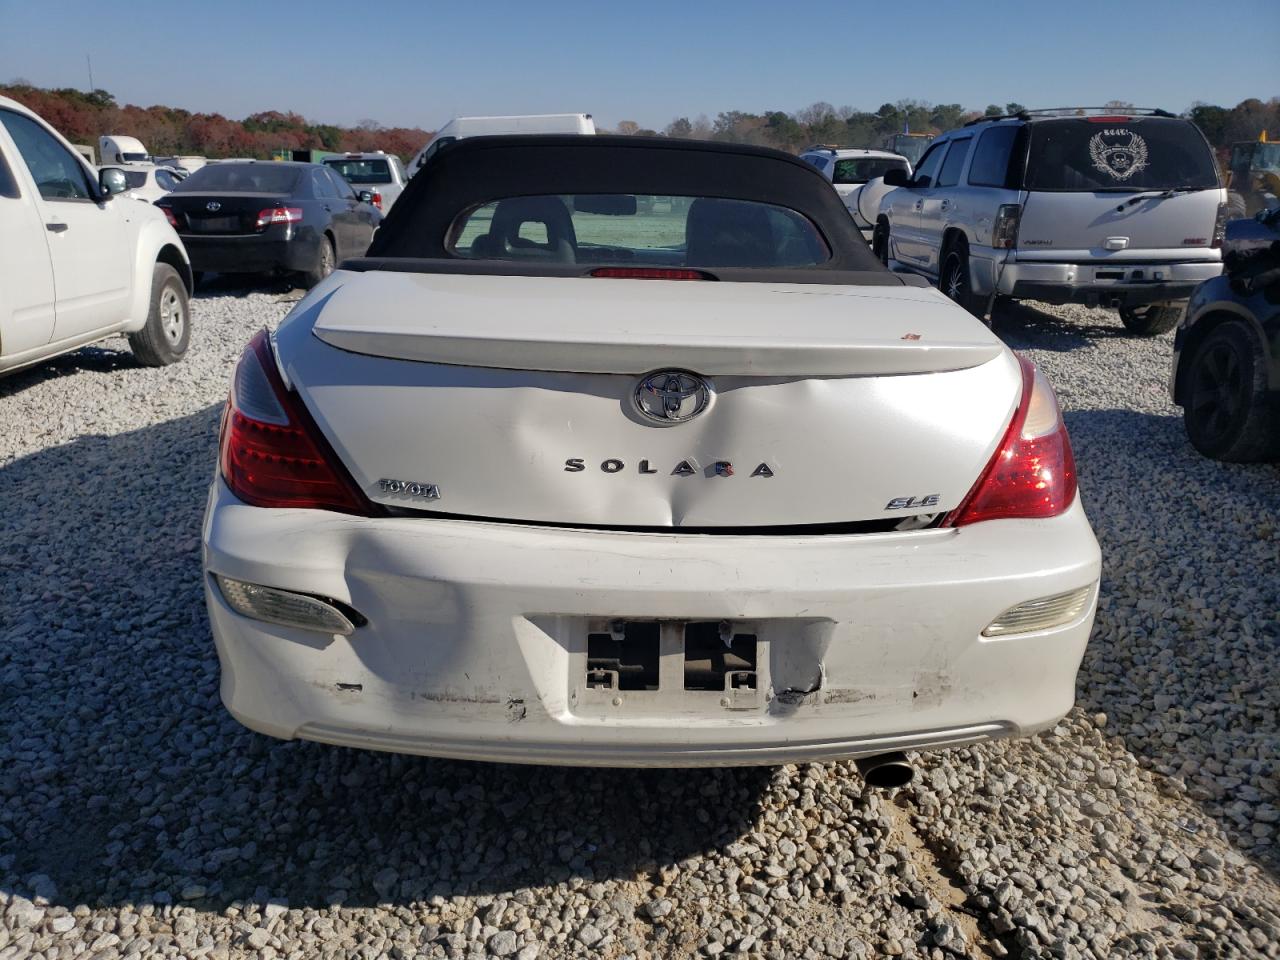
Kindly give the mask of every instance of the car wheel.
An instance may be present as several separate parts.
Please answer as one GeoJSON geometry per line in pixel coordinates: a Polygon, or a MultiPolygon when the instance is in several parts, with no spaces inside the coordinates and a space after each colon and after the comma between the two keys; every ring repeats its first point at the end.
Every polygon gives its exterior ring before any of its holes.
{"type": "Polygon", "coordinates": [[[1277,401],[1268,390],[1266,370],[1256,338],[1242,321],[1229,321],[1218,325],[1196,348],[1188,366],[1184,407],[1184,422],[1190,442],[1203,455],[1223,461],[1246,462],[1276,459],[1280,454],[1280,419],[1277,401]]]}
{"type": "Polygon", "coordinates": [[[1184,308],[1184,304],[1151,304],[1138,307],[1119,307],[1120,319],[1129,332],[1137,335],[1148,336],[1164,333],[1174,329],[1182,315],[1184,308]]]}
{"type": "Polygon", "coordinates": [[[889,258],[889,241],[890,231],[888,223],[882,220],[877,222],[873,230],[872,245],[872,252],[881,263],[887,267],[889,258]]]}
{"type": "Polygon", "coordinates": [[[333,272],[336,258],[332,239],[327,234],[321,238],[315,267],[301,274],[302,287],[310,290],[333,272]]]}
{"type": "Polygon", "coordinates": [[[939,278],[939,289],[950,299],[978,318],[984,319],[985,303],[980,302],[982,298],[976,296],[972,290],[967,245],[962,241],[956,241],[946,250],[939,278]]]}
{"type": "Polygon", "coordinates": [[[178,272],[169,264],[159,263],[154,266],[150,307],[146,323],[139,331],[129,334],[128,340],[136,361],[145,366],[164,366],[180,360],[188,349],[190,338],[190,308],[187,290],[178,272]]]}

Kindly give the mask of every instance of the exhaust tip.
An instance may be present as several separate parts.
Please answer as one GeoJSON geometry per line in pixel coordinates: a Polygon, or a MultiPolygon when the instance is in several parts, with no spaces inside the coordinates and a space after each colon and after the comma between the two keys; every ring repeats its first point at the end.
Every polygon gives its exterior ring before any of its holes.
{"type": "Polygon", "coordinates": [[[891,753],[855,759],[856,766],[867,785],[877,789],[891,789],[905,786],[914,780],[914,768],[902,752],[891,753]]]}

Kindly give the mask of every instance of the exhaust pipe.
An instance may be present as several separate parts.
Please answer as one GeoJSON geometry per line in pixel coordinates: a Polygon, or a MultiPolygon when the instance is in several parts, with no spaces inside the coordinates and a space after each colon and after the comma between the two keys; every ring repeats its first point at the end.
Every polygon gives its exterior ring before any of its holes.
{"type": "Polygon", "coordinates": [[[857,758],[855,762],[858,770],[867,785],[879,789],[890,789],[905,786],[914,779],[914,768],[901,751],[867,757],[857,758]]]}

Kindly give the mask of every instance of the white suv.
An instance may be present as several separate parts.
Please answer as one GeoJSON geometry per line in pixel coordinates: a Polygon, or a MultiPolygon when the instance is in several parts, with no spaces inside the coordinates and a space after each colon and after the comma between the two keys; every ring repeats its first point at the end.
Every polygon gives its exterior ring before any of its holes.
{"type": "Polygon", "coordinates": [[[0,96],[0,375],[115,334],[126,333],[135,356],[141,364],[157,366],[174,362],[186,353],[190,337],[191,269],[182,242],[160,208],[116,196],[130,187],[121,168],[107,168],[97,175],[67,141],[21,104],[0,96]]]}
{"type": "Polygon", "coordinates": [[[402,163],[397,156],[380,151],[362,153],[346,153],[325,157],[322,162],[337,172],[358,191],[368,191],[373,194],[372,204],[386,214],[405,187],[408,178],[402,163]]]}
{"type": "Polygon", "coordinates": [[[943,292],[979,316],[987,315],[996,297],[1118,307],[1123,324],[1133,333],[1154,334],[1171,330],[1195,285],[1220,273],[1227,200],[1208,142],[1194,124],[1161,111],[1135,111],[1118,116],[1080,109],[984,119],[938,137],[910,177],[891,171],[884,182],[897,188],[882,199],[872,241],[874,250],[888,265],[932,277],[943,292]]]}
{"type": "Polygon", "coordinates": [[[820,171],[834,187],[865,237],[870,240],[876,208],[869,206],[863,188],[866,183],[882,178],[891,170],[900,170],[910,177],[911,165],[907,158],[895,153],[877,150],[815,146],[803,152],[799,157],[820,171]],[[865,215],[868,211],[871,215],[870,219],[865,215]]]}

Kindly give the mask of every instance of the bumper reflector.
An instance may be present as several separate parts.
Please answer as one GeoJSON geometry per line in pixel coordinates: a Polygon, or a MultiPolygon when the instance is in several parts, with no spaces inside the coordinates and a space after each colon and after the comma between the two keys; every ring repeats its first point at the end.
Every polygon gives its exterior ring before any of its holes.
{"type": "Polygon", "coordinates": [[[345,612],[332,603],[317,597],[240,581],[214,574],[214,578],[225,601],[236,612],[256,620],[332,634],[351,635],[356,626],[345,612]]]}
{"type": "Polygon", "coordinates": [[[1094,590],[1094,584],[1074,590],[1028,601],[1008,609],[995,619],[981,634],[986,637],[996,637],[1014,634],[1035,632],[1063,625],[1076,619],[1086,610],[1094,590]]]}

